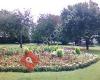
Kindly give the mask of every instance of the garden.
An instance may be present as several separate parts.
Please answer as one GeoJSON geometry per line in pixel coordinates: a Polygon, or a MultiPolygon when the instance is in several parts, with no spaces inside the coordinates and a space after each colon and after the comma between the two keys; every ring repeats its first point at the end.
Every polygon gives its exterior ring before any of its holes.
{"type": "MultiPolygon", "coordinates": [[[[85,52],[85,50],[84,49],[80,49],[79,47],[74,48],[70,48],[63,46],[59,46],[55,45],[51,46],[45,45],[33,45],[26,47],[26,46],[22,49],[14,47],[0,47],[0,72],[42,72],[53,71],[51,72],[66,71],[75,70],[80,68],[84,68],[93,64],[94,63],[95,63],[100,60],[99,56],[90,52],[85,52]],[[26,53],[30,52],[35,55],[37,55],[33,57],[38,57],[38,59],[36,60],[37,59],[32,60],[35,61],[35,60],[39,62],[30,70],[29,69],[26,64],[25,66],[21,61],[22,57],[25,56],[26,53]]],[[[35,62],[34,63],[35,65],[35,62]]]]}
{"type": "Polygon", "coordinates": [[[22,0],[22,2],[17,0],[13,1],[8,1],[1,0],[5,2],[4,3],[0,2],[3,4],[7,3],[6,6],[9,5],[8,9],[6,7],[2,5],[0,12],[0,80],[100,80],[100,8],[99,4],[96,0],[95,2],[91,0],[86,1],[82,0],[83,1],[74,0],[70,2],[70,1],[66,0],[65,2],[62,0],[57,1],[55,0],[35,0],[38,1],[33,0],[27,1],[29,0],[24,0],[24,4],[22,0]],[[16,7],[20,7],[17,9],[15,9],[14,5],[14,3],[16,7]],[[10,11],[10,6],[14,9],[10,11]],[[38,15],[37,13],[38,9],[40,9],[38,15]],[[25,4],[26,3],[30,4],[29,5],[25,4]],[[43,5],[44,7],[42,11],[42,9],[43,5]],[[72,3],[72,5],[68,4],[72,3]],[[59,7],[58,9],[56,8],[59,7]],[[50,11],[53,10],[55,11],[50,11]]]}

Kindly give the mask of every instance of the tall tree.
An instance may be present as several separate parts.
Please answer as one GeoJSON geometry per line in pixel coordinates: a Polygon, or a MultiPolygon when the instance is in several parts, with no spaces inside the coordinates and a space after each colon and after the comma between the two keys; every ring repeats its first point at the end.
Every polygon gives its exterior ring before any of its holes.
{"type": "Polygon", "coordinates": [[[58,20],[58,16],[53,15],[49,14],[45,15],[46,14],[42,14],[39,19],[36,26],[34,31],[33,34],[33,41],[39,43],[44,43],[42,42],[47,43],[49,44],[52,39],[53,41],[54,36],[53,33],[57,25],[59,18],[58,20]]]}
{"type": "Polygon", "coordinates": [[[72,6],[68,6],[68,8],[63,10],[61,14],[62,22],[63,29],[62,34],[62,42],[65,43],[69,42],[70,41],[77,41],[79,42],[81,38],[82,37],[89,36],[87,37],[91,38],[91,36],[98,33],[99,31],[96,30],[100,30],[99,23],[97,22],[100,22],[99,16],[100,14],[100,10],[97,4],[93,2],[90,1],[89,3],[79,3],[72,6]]]}
{"type": "Polygon", "coordinates": [[[24,11],[24,13],[23,13],[18,10],[13,11],[1,10],[0,13],[0,32],[1,30],[0,34],[1,38],[0,36],[1,40],[0,38],[1,41],[0,42],[2,42],[7,43],[5,42],[9,43],[13,43],[18,42],[22,43],[20,38],[23,38],[23,42],[29,42],[29,30],[32,25],[33,27],[33,20],[29,10],[24,11]]]}
{"type": "Polygon", "coordinates": [[[20,28],[19,32],[20,30],[19,34],[20,33],[19,35],[20,39],[20,47],[22,48],[23,39],[25,38],[29,40],[30,36],[29,33],[30,35],[30,27],[33,26],[33,20],[32,16],[30,12],[30,10],[25,10],[24,13],[22,13],[18,10],[16,10],[15,15],[16,13],[19,23],[19,25],[18,25],[20,28]]]}

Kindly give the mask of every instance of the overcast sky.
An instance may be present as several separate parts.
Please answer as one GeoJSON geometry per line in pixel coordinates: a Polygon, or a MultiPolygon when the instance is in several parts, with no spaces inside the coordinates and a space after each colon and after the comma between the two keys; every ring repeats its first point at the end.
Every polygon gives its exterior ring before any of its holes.
{"type": "MultiPolygon", "coordinates": [[[[49,13],[57,15],[59,15],[62,9],[66,7],[68,6],[66,5],[70,5],[80,2],[87,2],[90,0],[0,0],[0,9],[4,9],[11,10],[18,9],[23,10],[23,8],[27,8],[25,9],[30,8],[31,8],[32,14],[34,17],[35,19],[38,15],[39,17],[39,14],[49,13]]],[[[100,0],[92,0],[98,3],[100,6],[100,0]]]]}

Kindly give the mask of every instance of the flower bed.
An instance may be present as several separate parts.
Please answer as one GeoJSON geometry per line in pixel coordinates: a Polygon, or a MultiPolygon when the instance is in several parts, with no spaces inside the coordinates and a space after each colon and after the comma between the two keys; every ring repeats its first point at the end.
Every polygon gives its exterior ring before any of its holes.
{"type": "MultiPolygon", "coordinates": [[[[64,55],[65,56],[59,57],[56,55],[51,54],[51,52],[47,52],[45,51],[39,54],[38,55],[40,59],[40,63],[37,65],[33,71],[65,71],[74,70],[79,68],[83,68],[92,64],[98,61],[99,59],[100,58],[96,55],[91,54],[87,53],[83,53],[79,55],[77,54],[72,53],[68,53],[67,50],[64,55]]],[[[23,56],[19,54],[16,55],[14,54],[12,55],[0,55],[0,71],[4,71],[6,72],[10,71],[15,72],[28,72],[27,68],[20,63],[20,58],[23,56]]]]}
{"type": "Polygon", "coordinates": [[[79,55],[71,54],[65,54],[64,57],[60,58],[56,56],[54,57],[53,58],[50,54],[46,54],[45,52],[45,56],[42,56],[41,60],[42,59],[40,63],[35,69],[35,71],[65,71],[74,70],[78,68],[83,68],[92,64],[98,61],[99,60],[98,56],[91,54],[87,53],[79,55]]]}

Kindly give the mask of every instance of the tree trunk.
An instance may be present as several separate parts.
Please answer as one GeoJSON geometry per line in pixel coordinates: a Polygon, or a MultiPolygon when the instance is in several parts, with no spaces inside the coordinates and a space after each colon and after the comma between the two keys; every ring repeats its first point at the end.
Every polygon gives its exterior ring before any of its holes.
{"type": "Polygon", "coordinates": [[[89,50],[89,38],[86,38],[86,50],[89,50]]]}
{"type": "Polygon", "coordinates": [[[20,48],[22,48],[22,29],[20,32],[20,48]]]}

